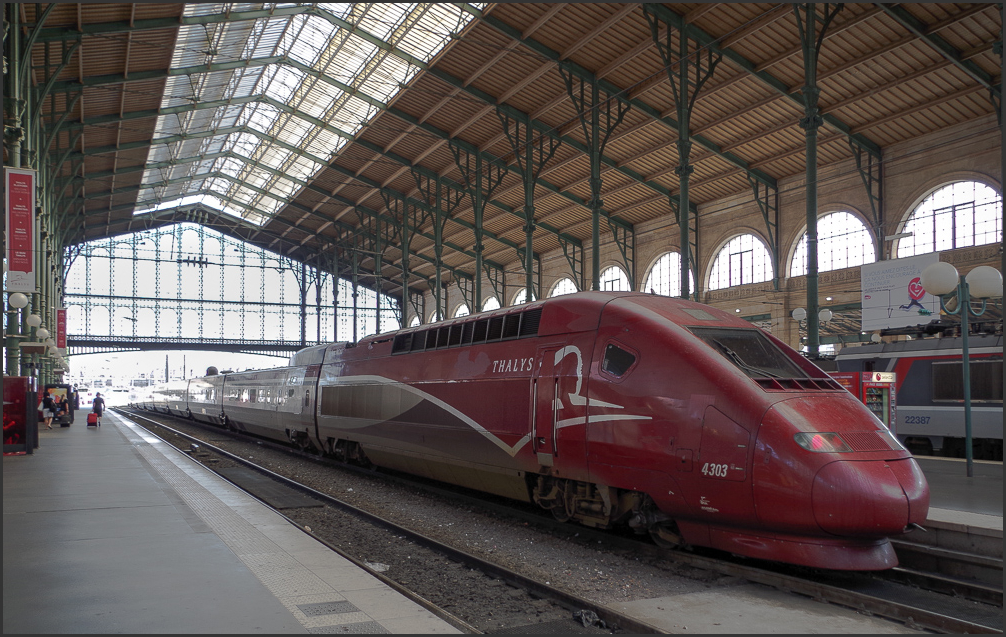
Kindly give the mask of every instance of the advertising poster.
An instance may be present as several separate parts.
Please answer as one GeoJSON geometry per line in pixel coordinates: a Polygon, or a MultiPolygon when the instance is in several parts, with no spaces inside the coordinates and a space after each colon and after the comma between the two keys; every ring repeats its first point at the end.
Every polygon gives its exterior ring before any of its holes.
{"type": "Polygon", "coordinates": [[[5,174],[7,234],[7,276],[6,291],[31,293],[36,291],[35,274],[35,198],[35,171],[5,167],[5,174]]]}
{"type": "Polygon", "coordinates": [[[925,292],[921,284],[921,274],[926,267],[939,261],[939,252],[912,257],[882,261],[861,266],[862,331],[868,332],[879,330],[923,325],[939,318],[940,307],[938,298],[925,292]]]}
{"type": "Polygon", "coordinates": [[[67,310],[64,308],[59,308],[55,311],[57,312],[56,327],[56,347],[62,350],[66,348],[66,322],[67,310]]]}

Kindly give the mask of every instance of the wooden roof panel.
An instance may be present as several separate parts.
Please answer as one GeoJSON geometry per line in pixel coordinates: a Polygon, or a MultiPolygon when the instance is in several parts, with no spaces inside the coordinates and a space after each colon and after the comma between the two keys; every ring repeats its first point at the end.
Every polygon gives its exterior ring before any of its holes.
{"type": "MultiPolygon", "coordinates": [[[[460,182],[461,176],[444,135],[455,137],[512,165],[493,198],[509,210],[489,204],[484,227],[522,246],[524,191],[513,152],[494,107],[500,102],[536,119],[535,138],[548,126],[567,138],[541,173],[559,192],[539,184],[535,195],[536,219],[589,243],[589,160],[580,149],[588,144],[558,66],[572,64],[657,113],[661,121],[637,106],[630,109],[605,146],[601,194],[606,209],[632,225],[669,215],[666,191],[678,193],[677,113],[673,92],[642,7],[635,4],[490,4],[486,20],[475,20],[434,62],[434,72],[420,72],[390,103],[405,119],[385,112],[356,134],[363,143],[347,143],[328,167],[308,180],[312,184],[278,215],[300,227],[292,230],[278,222],[262,228],[260,235],[283,233],[305,239],[303,257],[336,233],[323,219],[327,216],[355,226],[360,220],[339,201],[345,199],[382,212],[386,207],[374,184],[414,198],[419,195],[409,164],[460,182]],[[500,24],[534,43],[522,44],[494,26],[500,24]],[[412,122],[422,122],[444,133],[434,133],[412,122]],[[624,172],[637,172],[648,185],[624,172]],[[321,238],[308,236],[324,227],[321,238]]],[[[985,87],[888,13],[908,12],[994,82],[1001,83],[1001,57],[991,50],[1002,29],[996,5],[952,4],[904,4],[887,7],[864,3],[845,5],[828,31],[818,68],[822,111],[881,148],[995,112],[985,87]]],[[[803,57],[792,6],[774,3],[679,3],[662,5],[752,65],[762,78],[726,57],[703,89],[691,114],[692,154],[691,198],[698,205],[749,191],[750,184],[732,156],[776,180],[803,174],[805,147],[802,120],[803,57]]],[[[131,32],[120,27],[152,18],[180,18],[186,5],[65,3],[55,6],[45,26],[83,44],[56,78],[62,88],[42,105],[43,119],[50,126],[69,109],[68,123],[85,133],[59,132],[52,149],[63,151],[72,140],[77,152],[122,146],[119,152],[74,157],[89,179],[83,194],[119,191],[114,195],[86,201],[86,207],[111,222],[108,229],[134,226],[129,208],[108,213],[106,208],[134,200],[143,171],[127,171],[147,161],[148,149],[131,146],[155,138],[156,117],[117,119],[119,115],[159,109],[164,97],[164,77],[139,81],[140,74],[168,72],[179,27],[168,27],[131,32]],[[73,83],[108,76],[126,80],[87,87],[75,103],[73,83]],[[94,25],[120,25],[93,36],[94,25]]],[[[849,160],[852,152],[846,135],[827,122],[822,128],[818,160],[823,164],[849,160]]],[[[64,44],[52,38],[32,50],[36,86],[46,81],[62,54],[64,44]]],[[[559,247],[553,231],[538,227],[533,246],[538,253],[559,247]]],[[[468,250],[474,239],[471,231],[451,221],[447,233],[468,250]]],[[[445,259],[454,267],[471,270],[471,257],[445,247],[445,259]]],[[[467,196],[452,213],[459,221],[475,220],[467,196]]],[[[516,259],[513,249],[488,240],[501,262],[516,259]]],[[[20,6],[25,22],[32,23],[38,4],[20,6]]],[[[185,148],[210,148],[199,136],[205,125],[185,148]]],[[[429,248],[429,239],[415,239],[421,250],[429,248]]],[[[60,174],[70,175],[71,161],[65,162],[60,174]]],[[[85,237],[101,236],[90,225],[85,237]]]]}

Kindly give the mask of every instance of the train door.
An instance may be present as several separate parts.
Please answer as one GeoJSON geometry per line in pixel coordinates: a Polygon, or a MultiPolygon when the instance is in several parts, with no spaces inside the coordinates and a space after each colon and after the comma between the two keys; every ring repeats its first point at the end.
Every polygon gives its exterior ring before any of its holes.
{"type": "Polygon", "coordinates": [[[559,376],[556,364],[556,355],[563,347],[557,346],[538,348],[532,382],[532,420],[531,424],[532,448],[536,452],[539,465],[547,467],[553,466],[554,458],[557,454],[556,437],[557,395],[559,376]]]}

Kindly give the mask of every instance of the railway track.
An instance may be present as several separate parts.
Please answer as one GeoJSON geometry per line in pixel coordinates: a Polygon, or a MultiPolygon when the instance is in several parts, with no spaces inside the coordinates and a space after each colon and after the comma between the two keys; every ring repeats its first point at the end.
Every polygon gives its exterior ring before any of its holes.
{"type": "MultiPolygon", "coordinates": [[[[1002,633],[1002,602],[1001,579],[999,588],[909,568],[900,568],[878,574],[843,573],[769,564],[717,554],[679,551],[669,552],[630,537],[624,537],[576,526],[577,540],[586,544],[603,543],[608,550],[629,552],[654,560],[665,560],[724,575],[735,577],[897,621],[910,627],[946,633],[1002,633]]],[[[262,468],[248,461],[209,444],[204,437],[190,436],[135,412],[127,412],[130,417],[141,419],[203,446],[204,451],[211,451],[267,474],[273,479],[394,531],[457,561],[538,596],[553,600],[566,608],[591,611],[608,626],[639,633],[660,632],[656,627],[571,594],[464,551],[451,547],[262,468]]],[[[391,475],[388,479],[455,500],[463,499],[468,503],[506,516],[523,518],[528,523],[568,536],[571,528],[534,509],[510,503],[487,501],[483,493],[473,497],[462,490],[391,475]]],[[[273,443],[256,439],[256,443],[344,469],[373,476],[373,471],[326,461],[315,456],[273,443]]],[[[184,421],[204,431],[229,438],[242,436],[190,421],[184,421]]],[[[918,553],[927,549],[905,542],[898,542],[895,550],[918,553]]]]}

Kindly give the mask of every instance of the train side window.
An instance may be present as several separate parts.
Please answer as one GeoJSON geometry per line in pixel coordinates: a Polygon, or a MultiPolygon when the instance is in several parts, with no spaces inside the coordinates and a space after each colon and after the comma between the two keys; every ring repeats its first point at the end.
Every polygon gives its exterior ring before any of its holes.
{"type": "Polygon", "coordinates": [[[462,336],[464,325],[462,324],[455,324],[450,327],[450,331],[448,343],[448,346],[455,346],[461,344],[462,340],[462,336]]]}
{"type": "Polygon", "coordinates": [[[473,343],[473,338],[474,328],[475,322],[469,321],[463,324],[463,329],[461,339],[461,345],[467,345],[473,343]]]}
{"type": "Polygon", "coordinates": [[[425,332],[419,331],[413,333],[411,342],[409,346],[409,351],[413,351],[422,350],[425,344],[425,332]]]}
{"type": "Polygon", "coordinates": [[[617,377],[621,377],[632,367],[636,360],[636,356],[632,353],[614,344],[607,344],[602,363],[602,371],[617,377]]]}
{"type": "Polygon", "coordinates": [[[472,343],[483,343],[486,341],[488,328],[488,319],[482,319],[475,322],[473,330],[472,343]]]}
{"type": "MultiPolygon", "coordinates": [[[[971,382],[971,400],[981,402],[1003,402],[1003,371],[1002,360],[982,361],[971,360],[970,364],[971,382]]],[[[964,401],[963,376],[963,362],[934,362],[932,365],[933,401],[964,401]]]]}
{"type": "Polygon", "coordinates": [[[516,338],[519,334],[519,329],[521,317],[521,313],[516,313],[505,316],[504,319],[502,334],[502,339],[506,340],[507,339],[516,338]]]}
{"type": "Polygon", "coordinates": [[[392,351],[393,354],[397,353],[410,351],[413,332],[408,332],[410,333],[399,334],[395,336],[392,351]]]}
{"type": "Polygon", "coordinates": [[[534,309],[521,313],[520,335],[521,337],[537,335],[542,313],[542,307],[534,309]]]}
{"type": "Polygon", "coordinates": [[[450,326],[445,326],[438,329],[438,334],[437,347],[441,348],[448,346],[449,342],[450,326]]]}
{"type": "Polygon", "coordinates": [[[489,322],[486,340],[488,342],[498,341],[502,334],[504,317],[500,316],[489,318],[489,322]]]}

